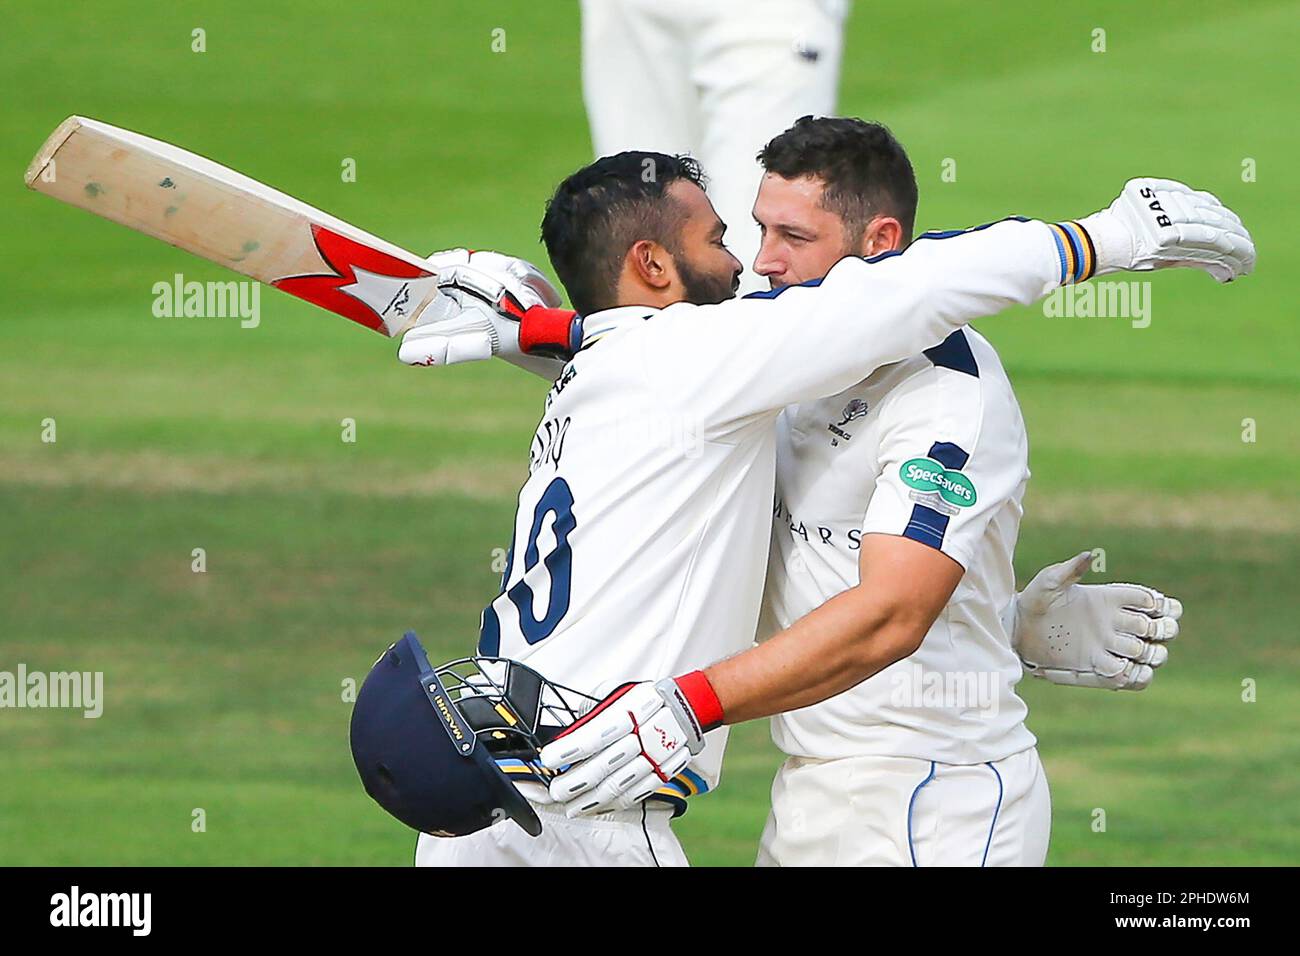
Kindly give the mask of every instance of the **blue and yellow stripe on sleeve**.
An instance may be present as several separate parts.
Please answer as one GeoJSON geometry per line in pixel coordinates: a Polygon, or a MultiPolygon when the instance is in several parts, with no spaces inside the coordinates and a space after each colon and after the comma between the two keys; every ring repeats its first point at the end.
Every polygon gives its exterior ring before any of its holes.
{"type": "Polygon", "coordinates": [[[1091,238],[1083,227],[1073,221],[1058,223],[1047,223],[1056,244],[1061,267],[1061,284],[1078,283],[1091,278],[1096,271],[1096,253],[1091,238]]]}
{"type": "Polygon", "coordinates": [[[681,773],[656,790],[649,799],[657,799],[667,803],[674,807],[674,816],[679,816],[686,811],[686,798],[710,791],[708,784],[700,775],[689,769],[684,769],[681,773]]]}

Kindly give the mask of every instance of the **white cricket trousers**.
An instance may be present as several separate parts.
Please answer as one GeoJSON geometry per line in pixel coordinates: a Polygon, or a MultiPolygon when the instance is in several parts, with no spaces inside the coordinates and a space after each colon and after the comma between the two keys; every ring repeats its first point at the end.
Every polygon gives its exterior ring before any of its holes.
{"type": "Polygon", "coordinates": [[[944,764],[922,759],[877,756],[818,760],[789,757],[777,773],[772,790],[773,807],[761,839],[757,866],[1041,866],[1045,862],[1050,832],[1050,797],[1046,777],[1035,747],[995,762],[969,765],[944,764]]]}
{"type": "Polygon", "coordinates": [[[691,154],[700,160],[709,178],[709,197],[729,229],[725,241],[747,269],[741,292],[767,287],[750,272],[760,240],[751,212],[761,173],[755,157],[764,144],[803,115],[834,115],[848,0],[582,0],[582,67],[584,96],[596,155],[603,156],[630,149],[691,154]]]}
{"type": "Polygon", "coordinates": [[[672,808],[662,802],[650,801],[634,809],[572,819],[552,807],[534,804],[544,831],[535,839],[509,819],[464,837],[443,838],[420,834],[416,845],[415,866],[584,867],[689,866],[686,856],[670,826],[672,808]]]}

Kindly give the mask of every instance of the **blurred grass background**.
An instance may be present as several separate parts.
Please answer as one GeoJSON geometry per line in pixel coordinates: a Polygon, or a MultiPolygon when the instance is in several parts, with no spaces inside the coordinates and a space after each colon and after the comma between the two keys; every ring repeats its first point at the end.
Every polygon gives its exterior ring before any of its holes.
{"type": "MultiPolygon", "coordinates": [[[[268,290],[256,330],[232,320],[153,318],[151,288],[156,281],[227,278],[217,267],[22,189],[20,174],[54,124],[74,111],[133,128],[211,156],[412,249],[499,248],[545,262],[536,227],[553,183],[591,156],[579,89],[576,4],[523,2],[150,4],[115,1],[10,8],[0,40],[0,75],[13,95],[0,118],[5,289],[0,336],[0,669],[105,671],[105,716],[0,708],[0,864],[408,864],[414,840],[363,796],[347,751],[343,681],[361,679],[380,648],[414,627],[437,658],[472,648],[480,609],[498,588],[492,550],[503,547],[543,387],[509,368],[482,364],[430,373],[398,367],[385,340],[268,290]],[[357,421],[357,443],[339,441],[341,418],[357,421]],[[192,548],[206,549],[207,573],[191,573],[192,548]],[[491,30],[506,29],[507,52],[492,53],[491,30]],[[207,832],[190,832],[193,809],[207,812],[207,832]],[[57,422],[57,443],[40,441],[45,418],[57,422]],[[340,180],[343,160],[356,160],[357,182],[340,180]],[[191,52],[192,30],[205,30],[206,53],[191,52]]],[[[1188,610],[1171,662],[1146,694],[1114,695],[1030,683],[1024,687],[1053,790],[1052,864],[1280,864],[1300,859],[1295,572],[1300,565],[1300,337],[1295,296],[1282,290],[1300,263],[1287,221],[1299,201],[1294,117],[1300,3],[1104,2],[1073,8],[926,1],[903,8],[859,3],[850,19],[840,109],[888,123],[910,150],[921,183],[921,228],[963,226],[1007,215],[1078,216],[1106,203],[1130,175],[1181,177],[1218,193],[1250,226],[1261,251],[1258,275],[1229,289],[1183,273],[1154,279],[1152,326],[1134,330],[1125,319],[1050,319],[1023,309],[979,326],[1000,348],[1029,420],[1033,475],[1017,567],[1021,578],[1086,546],[1106,549],[1106,579],[1144,580],[1183,598],[1188,610]],[[1106,29],[1107,53],[1091,53],[1092,30],[1106,29]],[[956,182],[939,179],[946,158],[957,160],[956,182]],[[1242,681],[1256,681],[1257,701],[1242,702],[1242,681]],[[1106,833],[1091,830],[1095,808],[1106,810],[1106,833]],[[1257,441],[1242,442],[1243,419],[1254,419],[1257,441]],[[1255,160],[1257,182],[1242,181],[1243,160],[1255,160]]],[[[720,791],[697,801],[676,828],[696,864],[750,864],[778,757],[761,722],[737,731],[720,791]]]]}

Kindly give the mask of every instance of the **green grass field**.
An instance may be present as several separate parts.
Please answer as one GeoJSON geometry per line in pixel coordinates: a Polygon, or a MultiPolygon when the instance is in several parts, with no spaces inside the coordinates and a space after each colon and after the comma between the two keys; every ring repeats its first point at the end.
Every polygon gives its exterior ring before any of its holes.
{"type": "MultiPolygon", "coordinates": [[[[236,320],[154,318],[151,287],[158,280],[224,278],[216,267],[22,189],[21,173],[49,130],[74,111],[151,133],[222,160],[417,251],[467,244],[545,259],[536,239],[542,204],[556,180],[590,158],[579,88],[576,5],[566,1],[148,4],[113,2],[14,6],[0,35],[0,76],[12,94],[0,121],[0,256],[6,276],[0,339],[0,669],[104,671],[105,715],[96,721],[65,710],[0,710],[0,864],[408,864],[414,840],[363,796],[348,755],[343,681],[360,678],[383,645],[413,627],[441,658],[472,647],[479,610],[497,589],[492,550],[503,547],[543,388],[504,365],[417,372],[397,365],[392,344],[277,292],[263,295],[261,326],[242,330],[236,320]],[[207,573],[191,572],[192,549],[206,549],[207,573]],[[341,419],[356,420],[357,442],[340,441],[341,419]],[[193,29],[206,30],[206,53],[190,52],[193,29]],[[507,30],[507,52],[490,50],[495,27],[507,30]],[[356,160],[357,182],[341,182],[340,163],[356,160]],[[56,421],[57,443],[42,442],[43,420],[56,421]],[[206,811],[206,832],[191,832],[194,809],[206,811]]],[[[1118,319],[1051,319],[1028,309],[980,324],[1001,350],[1029,420],[1034,473],[1017,565],[1020,579],[1089,545],[1107,550],[1106,579],[1141,579],[1182,597],[1188,609],[1170,663],[1147,693],[1119,695],[1032,684],[1024,688],[1053,789],[1052,864],[1284,864],[1300,860],[1300,675],[1294,576],[1300,565],[1300,314],[1286,284],[1300,269],[1300,252],[1285,222],[1300,202],[1294,110],[1300,3],[1159,2],[1069,9],[1030,4],[859,4],[851,19],[840,108],[889,123],[911,152],[921,185],[920,226],[953,228],[1007,215],[1079,216],[1107,202],[1129,175],[1170,175],[1214,190],[1243,215],[1261,249],[1257,275],[1228,289],[1190,273],[1157,276],[1149,329],[1118,319]],[[940,180],[943,159],[957,160],[956,182],[940,180]],[[1090,50],[1096,27],[1106,29],[1107,53],[1090,50]],[[1243,419],[1255,420],[1256,441],[1242,441],[1243,419]]],[[[735,733],[724,784],[678,823],[695,864],[752,863],[777,755],[760,723],[735,733]]]]}

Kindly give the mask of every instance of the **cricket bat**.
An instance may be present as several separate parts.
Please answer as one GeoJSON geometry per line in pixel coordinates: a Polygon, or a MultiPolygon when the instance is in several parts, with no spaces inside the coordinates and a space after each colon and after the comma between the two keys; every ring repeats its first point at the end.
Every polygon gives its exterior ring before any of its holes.
{"type": "Polygon", "coordinates": [[[238,172],[179,147],[91,119],[72,115],[55,129],[26,170],[25,181],[30,188],[156,238],[310,302],[389,336],[400,335],[416,323],[422,310],[439,295],[435,275],[422,258],[238,172]]]}

